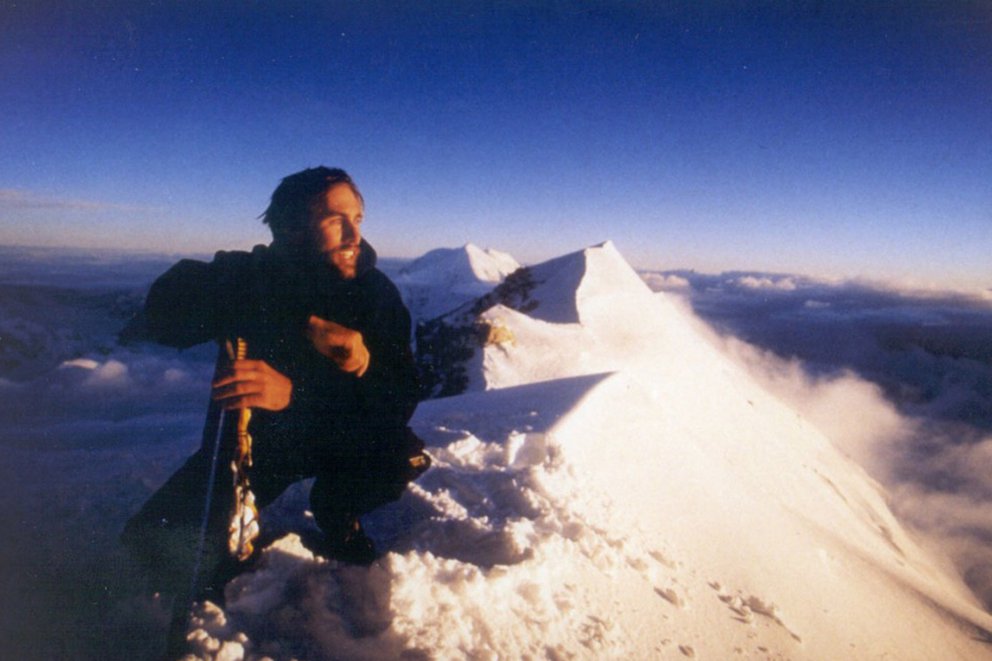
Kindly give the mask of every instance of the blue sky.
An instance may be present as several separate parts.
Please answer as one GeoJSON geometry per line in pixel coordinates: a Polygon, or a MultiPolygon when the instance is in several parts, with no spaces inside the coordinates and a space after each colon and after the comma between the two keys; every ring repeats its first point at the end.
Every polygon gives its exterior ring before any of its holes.
{"type": "Polygon", "coordinates": [[[355,176],[367,201],[367,236],[386,256],[416,256],[431,248],[473,242],[534,262],[611,238],[632,263],[644,268],[753,269],[908,280],[918,283],[992,287],[992,5],[987,2],[422,2],[100,2],[4,2],[0,8],[0,243],[195,252],[247,247],[268,238],[257,218],[281,176],[320,163],[345,167],[355,176]]]}

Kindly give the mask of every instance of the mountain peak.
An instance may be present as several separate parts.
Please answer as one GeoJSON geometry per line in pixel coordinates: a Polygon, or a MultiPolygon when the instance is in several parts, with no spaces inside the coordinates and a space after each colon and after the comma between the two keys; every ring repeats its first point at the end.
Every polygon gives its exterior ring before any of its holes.
{"type": "Polygon", "coordinates": [[[489,292],[507,276],[519,268],[519,264],[509,254],[490,249],[483,249],[470,242],[459,248],[441,248],[429,251],[401,269],[394,281],[398,288],[415,321],[432,319],[489,292]]]}
{"type": "Polygon", "coordinates": [[[519,268],[519,264],[509,254],[491,249],[484,249],[472,243],[467,243],[459,248],[440,248],[429,251],[400,270],[399,278],[419,281],[442,282],[481,282],[496,283],[501,281],[505,276],[519,268]]]}
{"type": "Polygon", "coordinates": [[[533,266],[521,268],[488,296],[476,302],[473,307],[477,313],[498,304],[525,313],[532,318],[553,323],[582,323],[583,309],[598,296],[639,295],[650,292],[643,281],[629,265],[611,241],[606,242],[555,258],[533,266]]]}

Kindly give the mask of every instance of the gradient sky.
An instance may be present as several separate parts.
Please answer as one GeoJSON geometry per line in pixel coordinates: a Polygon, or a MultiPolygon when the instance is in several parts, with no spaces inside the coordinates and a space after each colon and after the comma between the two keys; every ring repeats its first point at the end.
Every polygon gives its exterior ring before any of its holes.
{"type": "Polygon", "coordinates": [[[632,264],[644,268],[752,269],[910,280],[916,285],[992,286],[992,2],[473,2],[63,2],[0,0],[0,244],[130,248],[182,252],[248,247],[269,237],[257,218],[281,176],[318,163],[346,167],[367,198],[366,234],[382,255],[406,257],[471,241],[534,262],[611,238],[632,264]]]}

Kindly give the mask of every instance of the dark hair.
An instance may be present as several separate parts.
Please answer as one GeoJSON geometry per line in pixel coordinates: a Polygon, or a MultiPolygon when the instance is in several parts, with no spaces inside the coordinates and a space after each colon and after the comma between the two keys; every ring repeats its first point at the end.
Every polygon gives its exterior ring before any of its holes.
{"type": "Polygon", "coordinates": [[[274,235],[305,228],[315,207],[319,204],[321,196],[334,186],[340,184],[347,184],[364,205],[364,200],[352,179],[343,169],[320,166],[315,168],[310,168],[290,175],[284,178],[272,194],[270,204],[261,217],[263,222],[269,225],[274,235]]]}

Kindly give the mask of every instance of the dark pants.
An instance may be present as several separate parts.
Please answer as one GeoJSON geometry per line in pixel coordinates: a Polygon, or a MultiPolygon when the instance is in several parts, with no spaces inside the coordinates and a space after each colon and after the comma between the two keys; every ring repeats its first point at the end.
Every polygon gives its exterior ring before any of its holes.
{"type": "MultiPolygon", "coordinates": [[[[222,589],[224,580],[237,572],[237,564],[227,553],[227,529],[234,503],[230,462],[234,446],[226,443],[221,447],[207,521],[204,547],[199,559],[197,553],[203,524],[212,455],[212,444],[204,443],[204,447],[190,458],[146,503],[126,525],[122,537],[123,543],[148,571],[151,590],[158,592],[194,596],[204,589],[222,589]]],[[[356,518],[400,497],[408,483],[423,471],[411,467],[409,457],[421,454],[423,443],[407,429],[397,432],[404,434],[401,453],[383,457],[325,457],[316,470],[306,471],[299,467],[298,454],[263,450],[264,446],[255,449],[255,464],[249,472],[251,486],[259,510],[275,500],[293,483],[309,477],[316,477],[310,496],[310,506],[317,524],[328,538],[348,534],[356,518]]]]}

